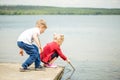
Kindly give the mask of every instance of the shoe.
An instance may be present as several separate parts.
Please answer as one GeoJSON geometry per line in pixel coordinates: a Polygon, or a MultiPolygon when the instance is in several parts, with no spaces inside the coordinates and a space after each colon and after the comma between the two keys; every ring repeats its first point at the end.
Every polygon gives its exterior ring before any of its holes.
{"type": "Polygon", "coordinates": [[[41,71],[45,70],[45,68],[41,66],[37,68],[35,68],[35,71],[41,71]]]}
{"type": "Polygon", "coordinates": [[[50,68],[57,68],[57,65],[53,64],[44,64],[45,67],[50,68]]]}
{"type": "Polygon", "coordinates": [[[30,70],[26,68],[27,69],[24,68],[20,68],[19,71],[22,72],[26,72],[30,71],[30,70]]]}

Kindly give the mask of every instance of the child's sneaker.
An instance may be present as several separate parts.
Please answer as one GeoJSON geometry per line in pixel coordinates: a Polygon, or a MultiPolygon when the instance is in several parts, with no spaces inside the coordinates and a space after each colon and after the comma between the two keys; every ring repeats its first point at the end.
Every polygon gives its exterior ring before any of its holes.
{"type": "Polygon", "coordinates": [[[30,70],[26,68],[27,69],[21,68],[18,70],[21,72],[26,72],[30,71],[30,70]]]}
{"type": "Polygon", "coordinates": [[[37,68],[35,68],[35,71],[41,71],[46,69],[41,66],[37,68]]]}
{"type": "Polygon", "coordinates": [[[52,68],[56,68],[58,66],[54,64],[44,64],[45,67],[52,68]]]}

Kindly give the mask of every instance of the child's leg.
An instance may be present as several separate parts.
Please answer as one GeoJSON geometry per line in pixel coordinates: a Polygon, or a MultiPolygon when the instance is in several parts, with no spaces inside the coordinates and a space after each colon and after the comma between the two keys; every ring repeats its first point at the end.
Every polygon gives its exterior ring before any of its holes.
{"type": "Polygon", "coordinates": [[[51,61],[50,59],[49,64],[53,64],[58,57],[58,55],[59,54],[55,53],[51,55],[51,61]]]}
{"type": "Polygon", "coordinates": [[[44,64],[45,67],[49,67],[54,68],[58,66],[53,64],[58,57],[58,55],[59,54],[55,53],[51,55],[51,60],[49,60],[48,64],[44,64]]]}
{"type": "Polygon", "coordinates": [[[17,42],[17,44],[20,49],[19,48],[19,53],[22,57],[23,55],[23,51],[21,42],[17,42]]]}
{"type": "Polygon", "coordinates": [[[57,57],[53,58],[49,63],[49,64],[53,64],[57,58],[57,57]]]}
{"type": "Polygon", "coordinates": [[[34,47],[37,51],[37,57],[35,61],[35,68],[37,68],[41,67],[40,64],[41,63],[40,60],[40,56],[38,48],[36,45],[33,45],[34,47]]]}
{"type": "Polygon", "coordinates": [[[35,61],[37,57],[37,52],[34,48],[33,50],[31,49],[29,49],[30,51],[25,52],[29,55],[29,56],[27,60],[22,64],[22,67],[25,68],[29,67],[34,61],[35,63],[35,61]]]}
{"type": "Polygon", "coordinates": [[[21,48],[25,50],[25,51],[29,56],[29,57],[22,65],[23,68],[26,69],[27,69],[28,65],[29,67],[34,61],[35,63],[36,58],[37,58],[39,53],[35,48],[33,45],[29,45],[25,43],[21,42],[18,42],[18,46],[21,48]]]}

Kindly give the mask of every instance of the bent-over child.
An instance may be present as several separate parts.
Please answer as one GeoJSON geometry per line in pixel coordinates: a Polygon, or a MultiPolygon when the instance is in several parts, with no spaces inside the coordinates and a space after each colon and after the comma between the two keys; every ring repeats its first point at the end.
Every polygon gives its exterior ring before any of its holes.
{"type": "Polygon", "coordinates": [[[60,47],[62,44],[64,40],[64,35],[60,34],[54,34],[54,38],[52,42],[49,43],[43,48],[43,52],[40,54],[41,60],[44,64],[45,67],[57,67],[57,65],[53,64],[54,62],[58,57],[59,56],[64,60],[68,62],[69,63],[70,62],[67,58],[62,52],[60,48],[60,47]]]}
{"type": "Polygon", "coordinates": [[[23,56],[23,50],[29,55],[28,59],[22,64],[22,68],[20,68],[20,71],[23,72],[27,70],[28,70],[28,68],[34,61],[35,63],[35,70],[39,70],[43,68],[42,67],[40,64],[40,61],[39,50],[41,54],[42,50],[41,44],[39,39],[39,35],[43,33],[44,33],[44,32],[47,28],[46,22],[42,19],[40,21],[39,19],[36,23],[36,26],[33,28],[28,29],[21,33],[22,34],[18,37],[17,44],[20,49],[19,53],[23,56]],[[34,43],[35,41],[35,45],[34,43]]]}

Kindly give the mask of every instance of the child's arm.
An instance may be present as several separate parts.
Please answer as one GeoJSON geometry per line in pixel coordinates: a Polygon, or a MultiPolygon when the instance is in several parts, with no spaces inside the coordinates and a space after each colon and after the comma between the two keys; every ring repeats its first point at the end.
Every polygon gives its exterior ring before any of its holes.
{"type": "Polygon", "coordinates": [[[60,48],[58,47],[56,50],[59,55],[62,59],[66,61],[67,59],[67,58],[62,52],[60,48]]]}
{"type": "Polygon", "coordinates": [[[40,50],[41,53],[42,51],[42,49],[39,38],[38,39],[38,34],[36,32],[34,35],[33,33],[33,38],[35,42],[38,46],[38,47],[40,50]]]}
{"type": "Polygon", "coordinates": [[[58,48],[57,51],[60,57],[66,61],[68,63],[70,63],[70,61],[62,52],[60,48],[58,48]]]}
{"type": "Polygon", "coordinates": [[[68,59],[65,61],[68,63],[70,63],[70,60],[68,59]]]}

